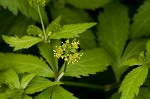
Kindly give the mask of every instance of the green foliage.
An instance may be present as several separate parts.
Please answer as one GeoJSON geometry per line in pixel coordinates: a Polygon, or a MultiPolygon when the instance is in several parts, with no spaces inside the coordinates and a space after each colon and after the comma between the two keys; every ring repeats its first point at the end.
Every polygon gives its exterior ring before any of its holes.
{"type": "Polygon", "coordinates": [[[95,9],[100,7],[104,7],[105,5],[111,1],[112,0],[87,0],[89,1],[85,0],[66,0],[66,2],[75,6],[76,7],[87,9],[95,9]]]}
{"type": "Polygon", "coordinates": [[[79,99],[92,99],[90,98],[99,99],[123,99],[149,99],[150,77],[149,71],[150,63],[149,18],[149,10],[150,0],[132,0],[129,2],[125,0],[0,0],[0,99],[79,99]],[[99,23],[96,27],[92,27],[98,22],[99,23]],[[13,53],[10,47],[14,47],[13,53]],[[11,45],[9,48],[7,44],[11,45]],[[72,92],[76,95],[74,96],[71,92],[72,92]],[[110,96],[113,92],[114,94],[110,96]]]}
{"type": "Polygon", "coordinates": [[[24,36],[21,38],[16,37],[18,36],[14,37],[11,37],[3,35],[4,36],[2,36],[5,42],[9,44],[10,44],[11,47],[15,47],[14,50],[15,51],[21,49],[26,48],[26,49],[36,44],[37,43],[41,42],[42,40],[40,38],[29,36],[24,36]]]}
{"type": "Polygon", "coordinates": [[[75,97],[74,97],[72,93],[69,92],[63,88],[59,86],[53,86],[55,87],[51,87],[44,91],[36,97],[34,98],[37,99],[50,99],[51,96],[51,99],[69,99],[67,98],[72,99],[79,99],[75,97]],[[52,94],[47,94],[47,93],[51,93],[52,94]]]}
{"type": "Polygon", "coordinates": [[[135,98],[136,99],[149,99],[150,97],[149,92],[150,94],[150,89],[146,87],[141,87],[139,91],[138,97],[137,95],[135,98]]]}
{"type": "Polygon", "coordinates": [[[138,95],[139,91],[139,87],[144,83],[146,76],[147,78],[148,71],[148,67],[146,66],[140,66],[134,69],[129,73],[127,75],[123,81],[122,83],[119,91],[121,92],[122,90],[122,94],[120,99],[134,99],[132,98],[136,95],[138,95]]]}
{"type": "MultiPolygon", "coordinates": [[[[36,21],[40,22],[40,19],[39,19],[37,10],[30,6],[28,2],[28,0],[12,0],[14,1],[10,0],[6,0],[8,1],[4,0],[6,1],[0,0],[0,5],[2,5],[5,9],[8,8],[13,14],[17,15],[18,14],[18,10],[24,15],[29,18],[31,18],[36,21]]],[[[44,22],[47,23],[48,22],[48,18],[47,18],[45,10],[42,8],[41,9],[41,10],[44,22]]]]}
{"type": "Polygon", "coordinates": [[[16,69],[15,70],[19,73],[23,73],[26,72],[30,73],[34,73],[40,76],[49,77],[53,77],[54,75],[52,71],[48,66],[43,60],[43,59],[30,55],[15,54],[11,53],[0,53],[0,69],[2,70],[7,69],[12,67],[16,69]]]}
{"type": "Polygon", "coordinates": [[[99,38],[100,45],[104,47],[111,55],[114,60],[118,60],[121,56],[123,50],[126,43],[129,32],[128,30],[129,28],[129,21],[127,9],[126,7],[118,3],[111,3],[104,8],[104,13],[101,13],[99,17],[100,26],[99,24],[98,27],[99,30],[97,34],[99,38]]]}
{"type": "Polygon", "coordinates": [[[131,34],[132,32],[131,37],[134,38],[135,38],[143,36],[149,36],[150,34],[150,28],[149,30],[150,22],[150,17],[149,19],[150,15],[149,13],[150,7],[150,0],[145,0],[144,4],[140,6],[139,10],[138,8],[138,13],[134,15],[133,21],[134,21],[132,26],[131,29],[131,34]]]}
{"type": "Polygon", "coordinates": [[[98,72],[101,72],[107,69],[107,65],[108,66],[110,65],[112,60],[111,59],[107,53],[106,53],[104,49],[98,48],[97,49],[89,50],[85,51],[83,55],[79,61],[73,64],[71,64],[67,65],[66,76],[78,77],[83,76],[88,76],[90,74],[94,74],[98,72]]]}

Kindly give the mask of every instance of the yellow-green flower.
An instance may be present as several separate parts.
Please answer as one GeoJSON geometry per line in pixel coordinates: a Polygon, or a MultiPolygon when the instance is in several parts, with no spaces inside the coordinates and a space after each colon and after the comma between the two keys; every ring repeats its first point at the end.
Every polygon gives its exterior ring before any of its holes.
{"type": "Polygon", "coordinates": [[[59,59],[60,58],[65,59],[63,60],[68,62],[68,64],[71,63],[79,62],[76,60],[80,59],[80,58],[83,54],[84,53],[79,53],[78,51],[79,45],[79,41],[75,41],[77,40],[76,39],[72,40],[72,42],[68,41],[70,40],[66,40],[63,44],[62,42],[62,45],[58,47],[57,46],[55,51],[54,49],[54,56],[58,58],[59,59]]]}
{"type": "Polygon", "coordinates": [[[30,5],[30,6],[34,7],[41,6],[45,6],[46,0],[28,0],[30,5]]]}

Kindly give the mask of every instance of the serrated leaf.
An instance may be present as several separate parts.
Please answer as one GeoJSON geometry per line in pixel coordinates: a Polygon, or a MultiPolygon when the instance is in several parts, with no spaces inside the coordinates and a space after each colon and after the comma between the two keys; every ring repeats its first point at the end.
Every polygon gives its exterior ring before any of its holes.
{"type": "Polygon", "coordinates": [[[113,2],[104,7],[104,13],[101,13],[99,17],[99,21],[100,25],[98,26],[98,30],[97,34],[99,38],[100,45],[104,47],[110,54],[113,58],[115,60],[121,59],[120,58],[124,49],[124,47],[128,38],[129,30],[128,32],[129,27],[129,23],[128,12],[126,7],[118,3],[113,2]]]}
{"type": "Polygon", "coordinates": [[[0,70],[8,69],[9,68],[13,68],[19,73],[23,73],[25,72],[37,74],[37,75],[47,77],[54,77],[54,74],[47,64],[43,61],[43,59],[30,55],[15,54],[11,53],[0,53],[0,70]]]}
{"type": "Polygon", "coordinates": [[[32,80],[35,75],[36,74],[28,74],[24,76],[21,80],[21,87],[24,89],[27,87],[28,83],[32,80]]]}
{"type": "Polygon", "coordinates": [[[105,50],[101,48],[96,48],[98,49],[88,50],[84,52],[82,57],[76,63],[67,65],[65,76],[79,77],[78,78],[81,76],[88,76],[90,74],[96,74],[97,72],[101,72],[107,69],[107,66],[111,64],[111,59],[109,55],[107,54],[105,50]]]}
{"type": "Polygon", "coordinates": [[[61,83],[59,82],[52,82],[49,80],[45,78],[39,77],[35,77],[29,84],[27,88],[25,89],[25,93],[28,94],[32,94],[36,92],[39,92],[51,86],[53,86],[61,83]]]}
{"type": "Polygon", "coordinates": [[[60,31],[58,32],[53,33],[50,37],[52,39],[69,38],[78,37],[80,36],[78,34],[82,33],[88,29],[89,28],[97,24],[93,22],[90,23],[86,23],[78,24],[74,24],[64,25],[60,31]]]}
{"type": "Polygon", "coordinates": [[[134,99],[134,96],[137,95],[138,95],[139,91],[139,87],[143,84],[147,76],[148,72],[148,67],[146,66],[141,66],[139,67],[138,67],[132,70],[131,72],[127,74],[120,87],[119,91],[122,92],[121,98],[119,99],[134,99]]]}
{"type": "Polygon", "coordinates": [[[42,41],[43,40],[37,37],[29,36],[24,36],[21,38],[15,37],[11,37],[3,35],[4,36],[2,36],[5,42],[7,43],[12,47],[14,47],[14,51],[21,49],[27,48],[26,49],[42,41]]]}
{"type": "Polygon", "coordinates": [[[20,89],[20,83],[18,75],[13,69],[9,69],[7,70],[6,70],[4,74],[5,82],[6,83],[7,83],[10,88],[15,88],[13,87],[20,89]]]}
{"type": "MultiPolygon", "coordinates": [[[[3,1],[5,0],[0,0],[0,5],[2,5],[5,9],[8,8],[13,14],[17,15],[18,14],[18,10],[22,12],[22,14],[29,18],[31,18],[36,21],[40,22],[40,20],[39,16],[38,11],[29,5],[28,0],[7,0],[3,1]]],[[[44,22],[47,24],[48,23],[48,19],[46,15],[46,13],[43,8],[40,8],[44,22]]]]}
{"type": "Polygon", "coordinates": [[[76,7],[82,8],[85,9],[95,9],[100,7],[104,7],[105,5],[111,1],[112,0],[66,0],[66,2],[75,6],[76,7]]]}
{"type": "Polygon", "coordinates": [[[52,99],[79,99],[75,97],[74,97],[72,93],[71,93],[60,86],[56,86],[53,90],[52,97],[52,99]]]}
{"type": "Polygon", "coordinates": [[[149,92],[150,94],[150,89],[146,87],[141,87],[139,91],[138,97],[137,95],[135,98],[136,99],[150,99],[150,95],[149,92]]]}
{"type": "Polygon", "coordinates": [[[131,33],[132,33],[131,37],[133,38],[137,38],[143,36],[149,36],[150,34],[150,28],[149,30],[150,22],[150,16],[149,12],[150,8],[150,0],[145,0],[144,4],[142,4],[138,10],[138,11],[137,15],[136,13],[133,19],[133,23],[131,29],[131,33]]]}

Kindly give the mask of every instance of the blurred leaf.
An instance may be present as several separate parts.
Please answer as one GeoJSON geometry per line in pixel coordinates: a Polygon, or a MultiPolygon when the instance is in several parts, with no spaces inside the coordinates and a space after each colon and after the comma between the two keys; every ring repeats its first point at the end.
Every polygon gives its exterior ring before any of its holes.
{"type": "MultiPolygon", "coordinates": [[[[40,22],[40,17],[39,19],[38,11],[34,8],[29,5],[28,0],[7,0],[3,1],[5,0],[0,0],[0,5],[2,5],[5,9],[8,8],[13,14],[17,15],[18,14],[18,10],[22,12],[22,14],[29,18],[31,18],[36,21],[40,22]]],[[[46,13],[43,8],[40,9],[42,14],[43,19],[46,24],[48,23],[48,19],[46,13]]]]}
{"type": "MultiPolygon", "coordinates": [[[[8,35],[6,36],[16,35],[20,37],[26,34],[27,33],[26,30],[28,25],[36,23],[34,21],[30,20],[25,17],[20,15],[16,16],[13,15],[7,11],[3,11],[1,12],[0,10],[0,28],[1,26],[0,31],[0,35],[8,35]]],[[[0,40],[1,42],[1,38],[0,36],[0,40]]]]}
{"type": "Polygon", "coordinates": [[[6,70],[4,74],[5,82],[6,83],[7,83],[10,88],[15,88],[13,87],[20,89],[20,83],[18,75],[13,69],[9,69],[7,70],[6,70]]]}
{"type": "Polygon", "coordinates": [[[142,4],[138,10],[138,13],[134,15],[133,22],[131,29],[131,34],[132,32],[131,37],[133,38],[137,38],[143,36],[149,36],[150,34],[150,30],[149,25],[150,27],[150,16],[149,12],[150,8],[150,0],[145,0],[144,4],[142,4]]]}
{"type": "Polygon", "coordinates": [[[112,0],[66,0],[67,3],[71,4],[76,7],[86,9],[93,9],[93,10],[100,7],[104,7],[105,5],[111,1],[112,0]]]}
{"type": "Polygon", "coordinates": [[[150,40],[149,40],[146,45],[146,49],[149,54],[150,54],[150,40]]]}
{"type": "Polygon", "coordinates": [[[120,99],[134,99],[135,94],[136,95],[138,95],[139,91],[139,88],[142,84],[143,85],[144,82],[148,74],[148,67],[146,66],[140,66],[134,69],[130,72],[127,74],[120,87],[119,91],[122,92],[121,97],[120,99]]]}
{"type": "Polygon", "coordinates": [[[49,8],[50,9],[52,14],[52,18],[55,19],[57,16],[62,15],[62,23],[65,24],[75,24],[80,23],[89,22],[93,21],[92,17],[85,11],[81,9],[73,8],[65,7],[58,9],[59,8],[54,8],[54,7],[50,5],[49,8]]]}
{"type": "Polygon", "coordinates": [[[139,94],[134,98],[137,99],[150,99],[150,95],[149,92],[150,94],[150,89],[146,87],[141,87],[139,91],[139,94]]]}
{"type": "Polygon", "coordinates": [[[21,38],[11,36],[11,37],[3,35],[2,37],[6,43],[10,45],[12,47],[14,47],[14,51],[21,49],[27,48],[26,49],[42,41],[42,39],[37,37],[29,36],[24,36],[21,38]]]}
{"type": "Polygon", "coordinates": [[[54,77],[54,73],[53,72],[49,67],[43,60],[43,59],[30,55],[15,54],[11,53],[0,53],[0,70],[2,70],[10,68],[14,68],[18,73],[22,73],[26,72],[30,73],[34,73],[40,76],[49,77],[54,77]]]}
{"type": "Polygon", "coordinates": [[[99,41],[104,48],[110,53],[114,60],[116,60],[120,59],[121,56],[124,49],[124,47],[128,38],[129,31],[128,33],[129,25],[129,23],[128,12],[126,7],[118,3],[113,2],[115,3],[111,3],[104,8],[104,13],[101,13],[99,17],[99,21],[100,25],[96,28],[98,28],[98,30],[97,34],[99,38],[99,41]]]}
{"type": "Polygon", "coordinates": [[[88,50],[84,52],[82,57],[76,63],[67,65],[65,76],[79,77],[78,78],[81,76],[88,76],[90,74],[96,74],[98,72],[102,72],[107,69],[107,66],[111,64],[111,60],[112,61],[110,57],[105,51],[106,50],[104,50],[100,48],[96,48],[98,49],[88,50]]]}
{"type": "Polygon", "coordinates": [[[78,33],[79,34],[82,33],[93,26],[97,24],[93,22],[89,23],[74,24],[64,25],[60,31],[58,32],[53,33],[50,38],[53,39],[68,38],[79,37],[78,33]]]}

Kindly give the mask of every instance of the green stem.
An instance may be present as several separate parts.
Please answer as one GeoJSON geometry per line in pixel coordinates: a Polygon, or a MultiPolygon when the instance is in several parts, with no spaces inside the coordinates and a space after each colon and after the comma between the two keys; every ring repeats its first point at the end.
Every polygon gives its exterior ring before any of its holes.
{"type": "Polygon", "coordinates": [[[41,13],[39,6],[37,7],[38,9],[38,11],[40,19],[42,26],[44,38],[44,41],[47,42],[47,37],[44,25],[41,13]]]}
{"type": "Polygon", "coordinates": [[[83,83],[76,82],[64,81],[62,82],[66,85],[73,86],[82,87],[95,89],[102,90],[106,90],[106,87],[104,86],[96,85],[83,83]]]}
{"type": "Polygon", "coordinates": [[[66,60],[64,63],[65,67],[64,65],[64,74],[66,72],[67,64],[66,60]]]}

